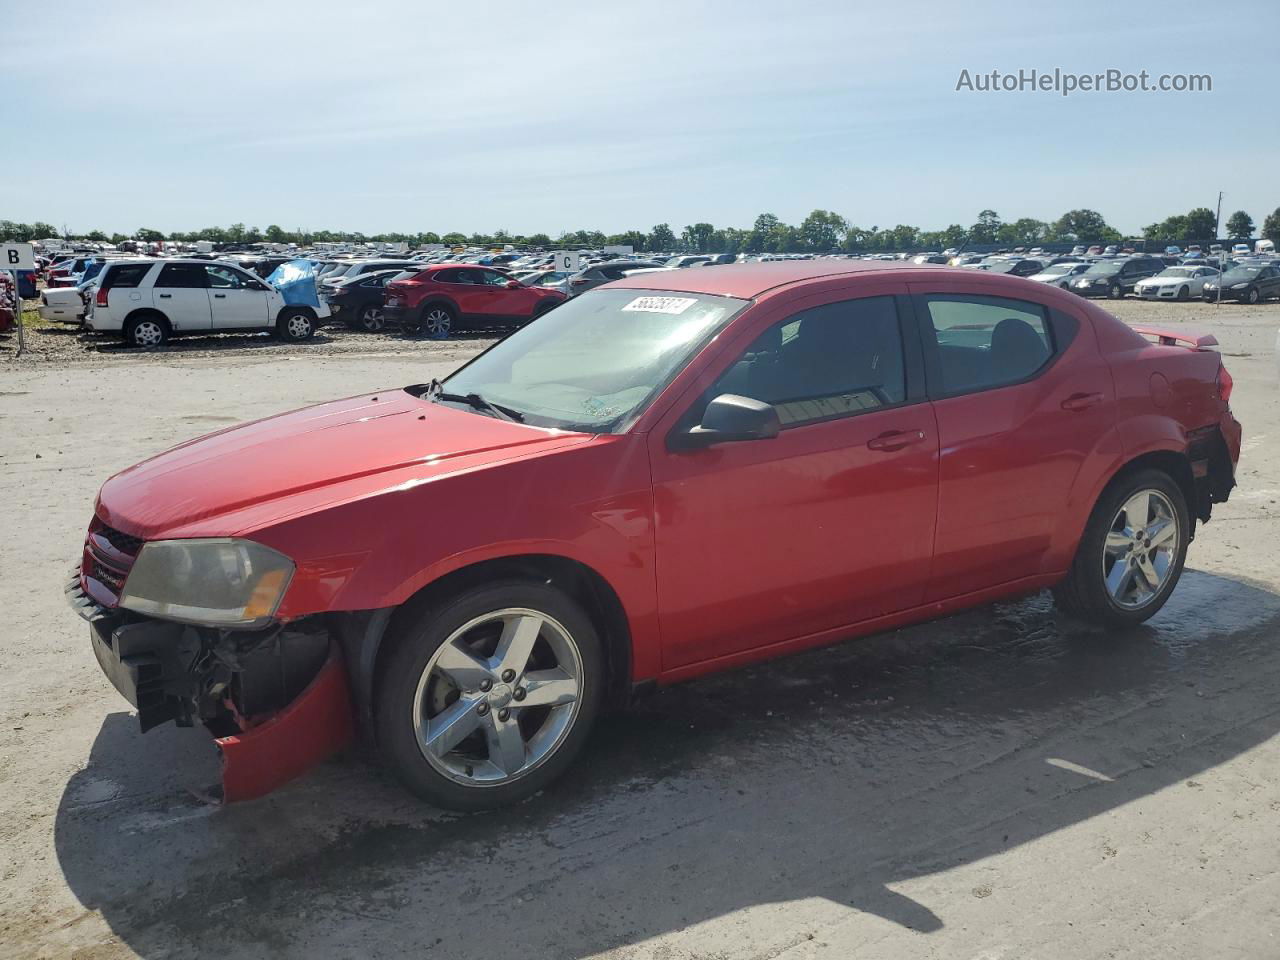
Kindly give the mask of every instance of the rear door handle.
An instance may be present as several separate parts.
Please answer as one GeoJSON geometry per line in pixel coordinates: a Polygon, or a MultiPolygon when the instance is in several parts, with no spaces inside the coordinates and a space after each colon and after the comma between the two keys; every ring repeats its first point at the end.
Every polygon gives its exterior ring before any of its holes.
{"type": "Polygon", "coordinates": [[[1094,406],[1102,402],[1104,398],[1101,393],[1076,393],[1065,399],[1061,404],[1062,409],[1070,411],[1080,411],[1094,406]]]}
{"type": "Polygon", "coordinates": [[[867,447],[872,450],[890,452],[902,449],[910,445],[925,441],[925,433],[921,431],[889,431],[871,439],[867,443],[867,447]]]}
{"type": "Polygon", "coordinates": [[[171,298],[172,294],[163,293],[162,294],[158,294],[159,298],[171,298]]]}
{"type": "Polygon", "coordinates": [[[215,298],[225,299],[227,295],[220,293],[214,295],[215,298]]]}

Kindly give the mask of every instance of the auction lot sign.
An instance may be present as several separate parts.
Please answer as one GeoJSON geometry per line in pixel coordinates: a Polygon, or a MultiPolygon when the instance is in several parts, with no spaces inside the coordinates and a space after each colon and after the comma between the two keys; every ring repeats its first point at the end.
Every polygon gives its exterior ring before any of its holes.
{"type": "MultiPolygon", "coordinates": [[[[12,271],[33,271],[35,267],[34,250],[32,245],[28,243],[6,243],[0,245],[0,269],[12,271]]],[[[14,278],[16,284],[17,279],[16,274],[14,278]]]]}

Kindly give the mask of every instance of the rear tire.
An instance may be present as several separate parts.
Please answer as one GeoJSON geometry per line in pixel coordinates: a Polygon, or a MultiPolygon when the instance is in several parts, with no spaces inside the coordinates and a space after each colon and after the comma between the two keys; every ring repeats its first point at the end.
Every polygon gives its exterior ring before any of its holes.
{"type": "Polygon", "coordinates": [[[430,304],[421,311],[421,316],[414,332],[423,334],[434,339],[447,339],[452,331],[456,322],[456,317],[452,309],[442,304],[430,304]]]}
{"type": "Polygon", "coordinates": [[[379,672],[376,701],[376,727],[380,752],[406,786],[419,797],[444,808],[466,811],[489,809],[519,802],[547,786],[565,771],[585,742],[599,710],[606,676],[601,642],[589,617],[576,602],[555,587],[531,581],[507,580],[481,585],[416,611],[399,631],[379,672]],[[535,635],[521,645],[519,624],[530,623],[535,635]],[[504,658],[503,643],[508,637],[511,644],[504,658]]]}
{"type": "Polygon", "coordinates": [[[1067,577],[1053,589],[1054,602],[1064,614],[1105,626],[1126,627],[1146,621],[1163,607],[1180,578],[1192,529],[1184,494],[1178,484],[1165,472],[1147,468],[1123,475],[1111,483],[1100,497],[1088,521],[1067,577]]]}
{"type": "Polygon", "coordinates": [[[155,349],[167,342],[171,334],[171,330],[167,320],[163,315],[156,312],[144,312],[136,314],[128,320],[123,332],[126,342],[131,346],[144,349],[155,349]]]}
{"type": "Polygon", "coordinates": [[[374,333],[381,332],[385,325],[385,318],[381,304],[369,304],[362,308],[358,316],[357,327],[367,332],[374,333]]]}

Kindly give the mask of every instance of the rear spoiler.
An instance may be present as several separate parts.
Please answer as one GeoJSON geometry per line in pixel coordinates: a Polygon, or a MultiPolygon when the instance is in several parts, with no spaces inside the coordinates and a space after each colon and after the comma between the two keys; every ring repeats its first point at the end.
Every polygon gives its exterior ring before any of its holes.
{"type": "Polygon", "coordinates": [[[1161,328],[1139,325],[1131,325],[1131,329],[1141,335],[1155,338],[1160,345],[1171,346],[1182,344],[1197,350],[1212,350],[1220,344],[1212,334],[1196,334],[1176,332],[1161,328]]]}

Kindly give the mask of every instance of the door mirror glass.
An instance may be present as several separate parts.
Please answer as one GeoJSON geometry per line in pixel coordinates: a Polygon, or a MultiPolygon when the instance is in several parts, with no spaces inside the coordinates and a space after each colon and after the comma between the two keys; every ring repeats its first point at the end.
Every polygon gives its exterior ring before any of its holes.
{"type": "Polygon", "coordinates": [[[672,444],[677,449],[698,449],[717,443],[774,438],[780,433],[781,423],[776,409],[770,404],[747,397],[731,394],[722,394],[709,402],[703,414],[701,423],[685,433],[672,436],[672,444]]]}

